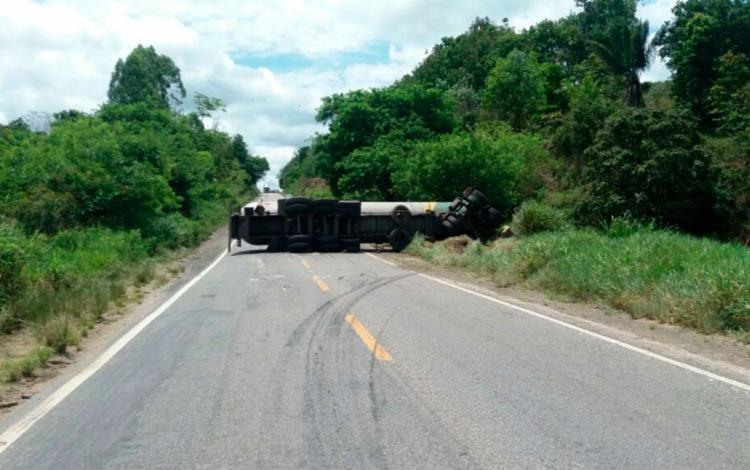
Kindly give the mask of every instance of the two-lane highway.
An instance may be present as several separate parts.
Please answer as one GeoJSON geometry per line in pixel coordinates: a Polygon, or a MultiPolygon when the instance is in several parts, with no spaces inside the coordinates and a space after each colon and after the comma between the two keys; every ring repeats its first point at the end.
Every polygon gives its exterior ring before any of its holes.
{"type": "Polygon", "coordinates": [[[748,468],[750,464],[750,391],[716,380],[442,284],[374,258],[371,254],[309,254],[267,253],[243,246],[218,262],[96,372],[62,399],[0,454],[0,469],[162,468],[748,468]]]}

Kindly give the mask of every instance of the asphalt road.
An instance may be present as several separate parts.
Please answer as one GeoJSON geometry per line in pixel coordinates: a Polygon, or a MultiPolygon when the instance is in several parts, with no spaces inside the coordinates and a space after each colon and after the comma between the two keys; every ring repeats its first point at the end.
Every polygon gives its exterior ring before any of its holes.
{"type": "Polygon", "coordinates": [[[0,454],[1,469],[212,468],[750,468],[750,396],[748,392],[446,286],[363,254],[312,254],[264,253],[244,246],[223,259],[110,360],[0,454]]]}

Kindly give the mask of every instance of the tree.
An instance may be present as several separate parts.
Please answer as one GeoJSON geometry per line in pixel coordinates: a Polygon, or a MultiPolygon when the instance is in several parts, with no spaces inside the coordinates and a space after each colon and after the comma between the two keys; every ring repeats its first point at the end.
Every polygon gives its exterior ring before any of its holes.
{"type": "Polygon", "coordinates": [[[745,0],[687,0],[678,2],[673,9],[674,17],[659,30],[653,42],[655,46],[661,47],[659,53],[666,61],[673,74],[673,92],[680,102],[691,108],[701,119],[704,124],[711,124],[711,105],[709,95],[711,89],[718,78],[720,58],[729,52],[750,57],[750,3],[745,0]]]}
{"type": "Polygon", "coordinates": [[[543,143],[538,137],[529,134],[512,132],[506,125],[492,126],[486,125],[471,133],[456,133],[442,136],[433,141],[419,142],[409,151],[408,158],[397,162],[393,179],[399,194],[413,200],[449,200],[469,186],[478,187],[504,216],[509,217],[513,209],[524,199],[530,196],[538,186],[535,169],[537,164],[547,156],[543,143]]]}
{"type": "Polygon", "coordinates": [[[593,144],[585,153],[587,164],[582,174],[590,189],[589,194],[576,209],[578,220],[596,224],[616,216],[628,215],[640,220],[653,221],[662,226],[679,228],[692,233],[710,234],[720,231],[715,212],[717,197],[715,190],[716,176],[710,155],[702,145],[696,121],[684,112],[663,112],[633,108],[622,108],[611,116],[597,135],[593,144]]]}
{"type": "Polygon", "coordinates": [[[716,80],[709,90],[708,99],[711,114],[718,125],[720,131],[724,133],[732,133],[750,127],[750,60],[743,54],[728,52],[720,57],[716,69],[716,80]]]}
{"type": "Polygon", "coordinates": [[[428,57],[412,72],[412,78],[423,85],[435,88],[448,89],[460,83],[467,85],[477,92],[483,88],[487,75],[494,65],[498,58],[504,57],[517,46],[519,39],[517,34],[507,24],[497,25],[487,18],[477,18],[471,25],[467,32],[456,37],[443,38],[440,44],[435,46],[428,57]]]}
{"type": "Polygon", "coordinates": [[[240,134],[236,134],[231,141],[232,154],[247,175],[248,186],[255,185],[265,174],[269,169],[268,161],[264,158],[251,155],[243,138],[240,134]]]}
{"type": "Polygon", "coordinates": [[[108,92],[109,102],[116,104],[131,104],[139,102],[146,102],[152,106],[167,108],[179,106],[186,94],[181,78],[180,71],[169,56],[157,54],[153,46],[145,47],[138,45],[128,56],[125,60],[119,59],[112,74],[108,92]]]}
{"type": "Polygon", "coordinates": [[[553,134],[552,145],[556,152],[576,164],[579,168],[585,164],[584,152],[593,142],[596,135],[602,124],[611,113],[615,106],[613,102],[607,98],[596,81],[592,76],[588,75],[570,91],[571,96],[570,111],[563,116],[562,121],[553,134]]]}
{"type": "Polygon", "coordinates": [[[223,100],[215,97],[211,97],[201,93],[197,92],[194,95],[194,103],[196,107],[196,114],[201,118],[210,117],[212,113],[217,111],[226,112],[226,105],[223,100]]]}
{"type": "Polygon", "coordinates": [[[329,132],[316,137],[311,145],[315,157],[317,173],[329,183],[334,194],[340,194],[338,183],[346,167],[337,165],[356,150],[372,146],[379,138],[398,131],[404,139],[426,139],[432,136],[452,131],[456,125],[452,105],[443,91],[413,83],[402,83],[387,88],[364,91],[360,90],[344,94],[339,94],[324,98],[316,118],[320,122],[328,125],[329,132]]]}
{"type": "Polygon", "coordinates": [[[636,0],[577,0],[577,5],[584,9],[578,16],[579,25],[592,50],[606,63],[612,74],[619,77],[624,81],[627,92],[627,102],[632,106],[642,106],[642,92],[639,74],[649,66],[652,50],[648,45],[649,25],[647,21],[640,21],[635,16],[637,5],[636,0]]]}
{"type": "Polygon", "coordinates": [[[536,117],[546,102],[542,69],[534,58],[519,50],[513,50],[506,58],[498,60],[488,77],[485,92],[485,105],[490,112],[510,123],[515,130],[520,130],[526,127],[532,119],[536,117]]]}

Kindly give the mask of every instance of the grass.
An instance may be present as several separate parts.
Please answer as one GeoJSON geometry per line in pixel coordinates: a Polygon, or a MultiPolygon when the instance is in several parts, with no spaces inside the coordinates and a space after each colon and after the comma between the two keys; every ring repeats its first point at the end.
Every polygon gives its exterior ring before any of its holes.
{"type": "Polygon", "coordinates": [[[514,214],[511,224],[511,228],[514,234],[525,236],[547,231],[561,230],[569,224],[568,217],[565,211],[553,207],[544,203],[533,201],[526,201],[521,206],[514,214]]]}
{"type": "Polygon", "coordinates": [[[417,238],[407,251],[437,264],[459,267],[491,277],[502,286],[518,284],[563,296],[572,300],[601,302],[629,313],[634,317],[647,317],[667,323],[683,325],[705,333],[725,332],[741,340],[748,341],[750,328],[750,250],[738,244],[724,243],[615,221],[603,231],[576,229],[541,233],[518,239],[498,240],[489,245],[473,242],[461,253],[451,253],[445,247],[445,242],[426,244],[417,238]]]}
{"type": "MultiPolygon", "coordinates": [[[[26,355],[0,362],[0,383],[16,381],[44,364],[51,353],[65,353],[67,346],[77,346],[104,313],[112,306],[121,307],[130,300],[126,294],[132,285],[137,289],[135,301],[141,301],[144,294],[139,290],[156,279],[155,267],[158,262],[173,259],[182,247],[195,245],[207,237],[216,227],[225,222],[225,210],[208,206],[200,222],[190,221],[192,233],[174,246],[173,242],[146,239],[137,231],[122,231],[99,228],[91,228],[62,231],[53,236],[39,235],[26,235],[10,222],[0,219],[0,337],[24,329],[32,334],[38,345],[26,355]]],[[[169,265],[168,272],[173,276],[180,272],[181,268],[169,265]]],[[[164,284],[163,275],[157,281],[164,284]]]]}
{"type": "Polygon", "coordinates": [[[0,366],[0,383],[16,382],[23,377],[28,377],[32,376],[35,370],[43,366],[46,362],[53,354],[52,348],[44,347],[37,347],[28,354],[22,357],[10,359],[3,362],[0,366]]]}

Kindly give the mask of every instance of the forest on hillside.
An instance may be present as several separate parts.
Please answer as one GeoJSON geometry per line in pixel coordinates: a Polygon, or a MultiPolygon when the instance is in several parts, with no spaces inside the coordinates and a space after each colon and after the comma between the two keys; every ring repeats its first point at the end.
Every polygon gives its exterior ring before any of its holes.
{"type": "Polygon", "coordinates": [[[678,0],[671,19],[657,31],[636,16],[637,0],[577,0],[577,10],[565,18],[544,21],[519,31],[506,21],[478,18],[463,35],[444,38],[414,71],[386,88],[352,91],[324,98],[316,116],[329,130],[314,136],[279,173],[281,186],[289,192],[361,199],[451,199],[467,186],[479,187],[508,218],[525,201],[533,200],[563,211],[577,225],[597,225],[622,217],[693,234],[748,241],[750,237],[750,3],[746,0],[678,0]],[[640,78],[658,53],[673,74],[667,82],[643,83],[640,78]]]}

